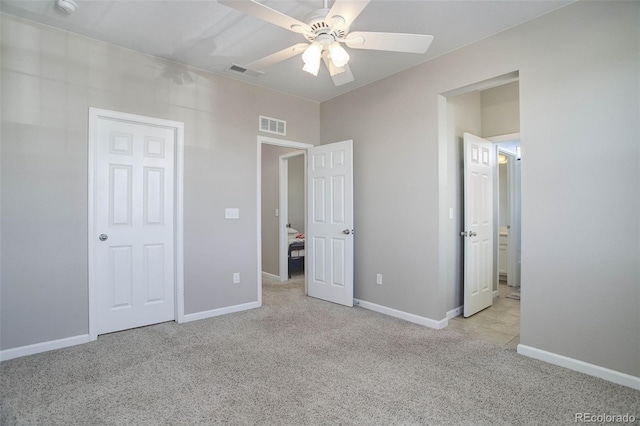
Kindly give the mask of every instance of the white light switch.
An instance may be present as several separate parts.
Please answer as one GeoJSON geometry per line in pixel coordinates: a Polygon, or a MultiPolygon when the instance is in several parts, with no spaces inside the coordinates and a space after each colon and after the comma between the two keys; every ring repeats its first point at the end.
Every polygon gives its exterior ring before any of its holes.
{"type": "Polygon", "coordinates": [[[239,219],[239,209],[237,208],[225,208],[225,219],[239,219]]]}
{"type": "Polygon", "coordinates": [[[279,209],[275,209],[275,216],[278,217],[279,215],[279,209]]]}
{"type": "Polygon", "coordinates": [[[449,209],[449,219],[453,219],[454,217],[454,210],[451,206],[449,209]]]}

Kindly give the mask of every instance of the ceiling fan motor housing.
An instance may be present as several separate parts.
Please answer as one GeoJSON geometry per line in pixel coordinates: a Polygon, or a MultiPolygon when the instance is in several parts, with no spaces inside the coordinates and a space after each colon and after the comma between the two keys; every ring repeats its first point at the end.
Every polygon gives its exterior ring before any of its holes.
{"type": "MultiPolygon", "coordinates": [[[[312,33],[305,33],[304,36],[310,42],[316,41],[320,43],[324,46],[329,44],[338,39],[343,39],[349,28],[332,28],[331,21],[327,23],[327,16],[330,9],[319,9],[308,14],[305,19],[312,31],[312,33]]],[[[335,19],[341,19],[343,23],[344,21],[343,17],[336,16],[335,19]]]]}

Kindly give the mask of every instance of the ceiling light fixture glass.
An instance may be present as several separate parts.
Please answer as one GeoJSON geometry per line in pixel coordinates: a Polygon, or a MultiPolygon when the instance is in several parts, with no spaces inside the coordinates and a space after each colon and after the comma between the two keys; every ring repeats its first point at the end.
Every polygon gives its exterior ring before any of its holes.
{"type": "Polygon", "coordinates": [[[345,49],[337,42],[333,42],[329,47],[329,51],[331,55],[331,60],[337,68],[342,68],[347,64],[349,60],[349,56],[345,49]]]}
{"type": "Polygon", "coordinates": [[[322,47],[319,43],[315,42],[310,44],[305,51],[302,56],[304,64],[303,70],[315,76],[317,76],[319,70],[322,52],[322,47]]]}
{"type": "Polygon", "coordinates": [[[332,60],[331,59],[330,53],[327,51],[323,51],[323,52],[322,56],[328,69],[330,74],[332,77],[343,72],[345,72],[345,68],[343,67],[336,67],[332,60]]]}

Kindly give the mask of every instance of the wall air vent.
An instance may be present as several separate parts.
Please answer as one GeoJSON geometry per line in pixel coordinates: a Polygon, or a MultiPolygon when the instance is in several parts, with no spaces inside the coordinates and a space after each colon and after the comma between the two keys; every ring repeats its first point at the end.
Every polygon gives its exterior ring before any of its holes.
{"type": "Polygon", "coordinates": [[[285,136],[286,134],[286,121],[272,118],[264,116],[259,116],[259,130],[263,132],[271,133],[280,135],[285,136]]]}
{"type": "Polygon", "coordinates": [[[239,74],[241,74],[253,77],[258,77],[264,74],[264,72],[248,69],[242,66],[236,64],[232,64],[225,70],[227,71],[239,74]]]}

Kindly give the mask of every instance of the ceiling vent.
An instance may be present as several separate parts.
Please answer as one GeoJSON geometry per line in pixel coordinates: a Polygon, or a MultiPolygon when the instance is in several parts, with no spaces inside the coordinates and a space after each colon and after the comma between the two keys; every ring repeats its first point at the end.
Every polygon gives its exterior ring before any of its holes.
{"type": "Polygon", "coordinates": [[[251,70],[236,64],[233,64],[226,69],[226,70],[230,72],[247,75],[248,76],[254,77],[258,77],[264,74],[264,72],[253,70],[251,70]]]}
{"type": "Polygon", "coordinates": [[[260,116],[259,119],[260,124],[259,125],[259,130],[263,132],[271,133],[280,135],[285,136],[286,134],[286,121],[263,116],[260,116]]]}

